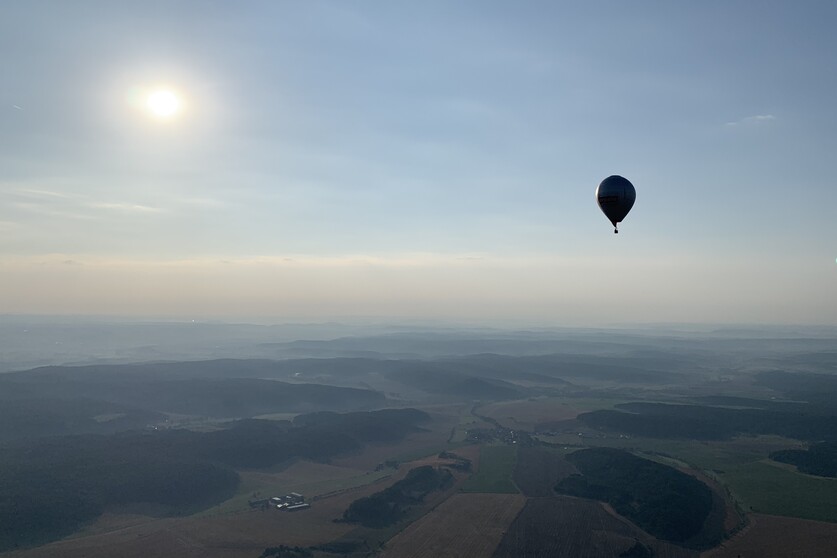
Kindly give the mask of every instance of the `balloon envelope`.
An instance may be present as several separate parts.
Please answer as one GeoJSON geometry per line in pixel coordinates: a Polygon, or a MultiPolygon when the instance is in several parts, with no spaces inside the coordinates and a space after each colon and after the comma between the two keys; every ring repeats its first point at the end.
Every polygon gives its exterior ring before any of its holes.
{"type": "Polygon", "coordinates": [[[634,204],[636,197],[636,192],[634,186],[625,178],[617,175],[613,175],[606,178],[600,183],[596,191],[596,196],[599,207],[614,226],[623,220],[634,204]]]}

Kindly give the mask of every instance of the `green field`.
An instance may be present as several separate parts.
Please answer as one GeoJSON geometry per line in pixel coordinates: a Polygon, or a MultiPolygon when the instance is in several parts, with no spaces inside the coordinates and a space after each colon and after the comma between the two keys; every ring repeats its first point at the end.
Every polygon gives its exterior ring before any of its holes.
{"type": "Polygon", "coordinates": [[[566,434],[561,436],[540,438],[553,443],[567,443],[565,454],[578,450],[580,445],[588,447],[615,447],[637,452],[642,456],[673,465],[685,465],[706,472],[728,488],[744,511],[833,522],[837,522],[837,480],[802,474],[787,466],[770,461],[768,457],[772,451],[798,446],[800,442],[776,436],[743,437],[727,441],[712,441],[672,440],[641,438],[577,436],[566,434]]]}
{"type": "Polygon", "coordinates": [[[768,461],[759,461],[735,467],[720,475],[720,479],[728,486],[747,511],[833,522],[837,522],[837,479],[816,477],[799,473],[768,461]]]}
{"type": "Polygon", "coordinates": [[[585,430],[585,436],[580,437],[573,433],[550,436],[540,435],[536,438],[552,444],[566,444],[568,453],[584,447],[610,447],[651,454],[658,453],[681,461],[696,469],[721,473],[727,469],[765,459],[774,451],[799,446],[799,442],[776,436],[743,437],[727,441],[707,441],[679,440],[633,437],[622,437],[612,434],[602,435],[601,433],[585,430]]]}
{"type": "Polygon", "coordinates": [[[516,461],[516,446],[483,446],[480,453],[479,470],[463,484],[462,489],[465,492],[496,493],[518,493],[519,491],[512,479],[516,461]]]}
{"type": "MultiPolygon", "coordinates": [[[[567,441],[582,442],[589,447],[616,447],[639,452],[642,456],[675,465],[663,456],[669,457],[693,468],[705,471],[727,487],[745,511],[833,522],[837,522],[837,480],[798,473],[793,468],[770,461],[767,457],[771,452],[789,447],[798,446],[799,442],[776,436],[744,437],[728,441],[715,441],[703,442],[687,440],[683,441],[641,438],[621,438],[610,436],[606,438],[579,438],[568,436],[567,441]]],[[[578,447],[568,447],[568,452],[575,451],[578,447]]]]}

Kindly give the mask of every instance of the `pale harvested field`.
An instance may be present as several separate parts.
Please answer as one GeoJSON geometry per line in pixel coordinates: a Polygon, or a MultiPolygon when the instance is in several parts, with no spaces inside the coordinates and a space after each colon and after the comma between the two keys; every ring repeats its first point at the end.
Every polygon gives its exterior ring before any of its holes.
{"type": "Polygon", "coordinates": [[[508,527],[525,504],[526,498],[517,494],[456,494],[389,541],[382,556],[386,558],[490,558],[508,527]]]}
{"type": "Polygon", "coordinates": [[[701,554],[701,558],[788,558],[832,558],[837,556],[837,524],[824,522],[759,514],[749,514],[751,523],[745,529],[721,546],[701,554]]]}

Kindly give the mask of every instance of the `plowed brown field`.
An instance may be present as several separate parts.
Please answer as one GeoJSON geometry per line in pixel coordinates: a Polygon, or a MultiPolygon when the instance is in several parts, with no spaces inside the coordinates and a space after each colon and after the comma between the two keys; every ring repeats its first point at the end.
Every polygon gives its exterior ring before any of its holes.
{"type": "Polygon", "coordinates": [[[507,529],[522,508],[526,500],[523,496],[516,494],[457,494],[397,535],[387,543],[383,558],[490,558],[507,529]]]}
{"type": "Polygon", "coordinates": [[[751,523],[745,529],[721,546],[701,554],[701,558],[832,558],[837,556],[837,524],[793,518],[756,514],[749,515],[751,523]]]}
{"type": "Polygon", "coordinates": [[[650,548],[654,556],[660,558],[696,558],[699,553],[654,539],[649,535],[618,516],[608,513],[600,502],[564,496],[544,498],[529,498],[525,507],[512,524],[497,549],[494,558],[517,558],[525,556],[555,556],[579,558],[616,558],[629,549],[638,541],[650,548]]]}

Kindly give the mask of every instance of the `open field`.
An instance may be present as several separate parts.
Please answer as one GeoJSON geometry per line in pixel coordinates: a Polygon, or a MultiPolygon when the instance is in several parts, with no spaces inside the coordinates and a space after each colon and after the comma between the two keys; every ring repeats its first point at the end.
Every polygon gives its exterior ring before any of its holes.
{"type": "Polygon", "coordinates": [[[480,454],[479,468],[476,473],[463,484],[462,488],[464,492],[509,493],[515,494],[519,492],[513,481],[513,477],[516,460],[516,446],[482,446],[480,454]]]}
{"type": "Polygon", "coordinates": [[[519,447],[517,455],[517,460],[514,472],[514,482],[526,496],[535,497],[555,496],[554,486],[562,479],[578,471],[571,463],[565,459],[562,452],[557,451],[542,447],[519,447]]]}
{"type": "Polygon", "coordinates": [[[638,541],[652,550],[656,558],[696,558],[698,553],[670,544],[657,541],[622,518],[608,513],[600,503],[589,500],[562,496],[543,498],[529,498],[524,508],[518,515],[501,541],[493,558],[517,558],[523,556],[553,556],[615,558],[632,547],[638,541]]]}
{"type": "Polygon", "coordinates": [[[837,479],[817,477],[796,472],[781,465],[766,460],[747,464],[728,470],[719,477],[731,490],[744,507],[745,511],[823,521],[837,522],[837,479]]]}
{"type": "Polygon", "coordinates": [[[457,494],[450,498],[419,520],[397,535],[386,544],[382,558],[422,558],[426,557],[451,558],[490,558],[506,530],[526,502],[522,495],[507,494],[457,494]]]}
{"type": "Polygon", "coordinates": [[[638,446],[646,446],[659,452],[669,454],[687,463],[694,468],[720,473],[727,469],[768,458],[769,454],[780,449],[797,448],[801,446],[799,441],[777,436],[755,436],[753,437],[740,437],[727,441],[712,441],[702,442],[692,441],[658,440],[640,439],[638,446]]]}
{"type": "Polygon", "coordinates": [[[831,558],[837,555],[837,524],[800,519],[759,514],[751,514],[749,526],[717,548],[702,553],[700,558],[729,558],[748,557],[771,558],[831,558]]]}

